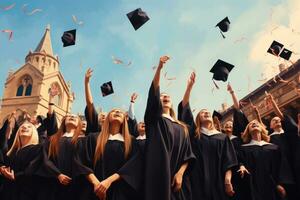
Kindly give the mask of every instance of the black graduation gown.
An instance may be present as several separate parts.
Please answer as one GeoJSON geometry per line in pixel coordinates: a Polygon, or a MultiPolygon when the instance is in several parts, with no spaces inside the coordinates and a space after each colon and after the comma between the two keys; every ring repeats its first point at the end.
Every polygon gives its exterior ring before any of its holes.
{"type": "Polygon", "coordinates": [[[290,146],[290,156],[287,158],[291,160],[291,166],[295,181],[296,185],[296,195],[295,199],[300,199],[300,151],[300,137],[298,134],[298,129],[297,125],[293,119],[290,116],[286,115],[282,123],[283,129],[288,139],[288,142],[290,146]]]}
{"type": "Polygon", "coordinates": [[[84,113],[85,111],[85,116],[87,123],[86,132],[87,134],[95,132],[99,132],[101,131],[101,127],[98,121],[98,114],[94,106],[94,104],[92,104],[92,106],[91,119],[90,117],[87,106],[86,107],[84,113]]]}
{"type": "MultiPolygon", "coordinates": [[[[107,192],[106,200],[138,200],[142,198],[138,196],[141,188],[142,178],[142,161],[138,146],[132,138],[132,148],[130,153],[127,159],[124,158],[124,142],[117,140],[108,140],[105,146],[105,149],[102,157],[94,164],[94,155],[97,142],[97,138],[100,133],[90,133],[87,139],[87,156],[89,156],[85,159],[88,163],[87,166],[93,169],[94,173],[100,182],[117,172],[121,177],[121,179],[113,183],[110,187],[107,192]]],[[[91,199],[97,199],[96,195],[93,192],[91,195],[91,199]]]]}
{"type": "Polygon", "coordinates": [[[242,200],[274,200],[278,199],[278,195],[276,187],[279,183],[279,174],[281,162],[281,153],[277,145],[271,144],[267,144],[262,146],[254,145],[248,145],[246,144],[241,146],[240,154],[241,158],[241,161],[248,171],[249,171],[250,175],[247,175],[242,179],[244,182],[242,190],[243,191],[242,196],[242,200]]]}
{"type": "Polygon", "coordinates": [[[47,139],[58,131],[58,126],[56,117],[56,113],[54,111],[52,115],[51,116],[48,112],[47,115],[48,116],[44,119],[43,120],[41,124],[37,129],[39,137],[39,143],[44,143],[47,139]]]}
{"type": "Polygon", "coordinates": [[[92,172],[91,170],[83,165],[79,157],[76,145],[72,144],[72,137],[61,137],[59,144],[59,150],[57,156],[48,158],[49,141],[44,144],[44,162],[42,168],[38,170],[38,175],[43,176],[48,178],[47,182],[43,188],[45,194],[45,198],[50,200],[71,199],[77,200],[81,198],[81,196],[78,196],[78,192],[82,189],[80,186],[81,185],[79,180],[82,175],[84,177],[92,172]],[[60,184],[57,178],[59,174],[63,174],[68,176],[72,179],[71,183],[67,186],[60,184]]]}
{"type": "Polygon", "coordinates": [[[42,178],[37,176],[33,174],[33,171],[37,169],[42,160],[43,150],[42,145],[29,145],[24,147],[18,151],[13,153],[6,158],[5,166],[9,167],[14,171],[15,177],[15,181],[11,181],[6,179],[4,185],[3,200],[36,200],[40,199],[40,184],[43,183],[42,178]]]}
{"type": "Polygon", "coordinates": [[[191,168],[192,163],[195,159],[191,146],[189,138],[184,132],[183,127],[177,123],[170,120],[162,116],[162,106],[160,100],[160,92],[159,88],[155,91],[152,83],[148,96],[147,106],[144,119],[146,127],[146,131],[145,160],[145,199],[148,200],[173,200],[190,199],[190,187],[188,174],[186,172],[183,177],[182,189],[176,193],[171,186],[171,182],[175,175],[183,164],[188,162],[191,168]]]}
{"type": "Polygon", "coordinates": [[[192,198],[195,200],[201,199],[202,200],[222,200],[229,199],[225,192],[224,180],[226,171],[235,167],[238,163],[235,151],[233,146],[228,136],[222,133],[216,134],[210,136],[201,133],[200,139],[194,136],[196,126],[194,123],[193,116],[189,104],[182,108],[182,101],[178,107],[178,114],[180,119],[190,126],[190,134],[193,151],[196,156],[196,161],[194,167],[191,172],[192,198]]]}

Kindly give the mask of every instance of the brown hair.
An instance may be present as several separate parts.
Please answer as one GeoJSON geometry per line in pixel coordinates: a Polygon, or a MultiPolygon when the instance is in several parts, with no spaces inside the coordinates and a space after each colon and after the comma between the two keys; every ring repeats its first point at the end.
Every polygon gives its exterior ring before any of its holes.
{"type": "Polygon", "coordinates": [[[23,147],[21,143],[20,136],[21,127],[25,124],[30,124],[32,128],[32,134],[29,143],[35,145],[39,143],[38,133],[37,130],[33,124],[27,121],[25,121],[18,129],[14,139],[13,143],[11,147],[7,153],[7,156],[11,155],[12,153],[17,151],[21,149],[23,147]]]}
{"type": "MultiPolygon", "coordinates": [[[[204,112],[202,111],[207,109],[201,109],[198,113],[196,117],[195,123],[196,127],[195,132],[195,137],[200,138],[201,134],[201,126],[202,128],[201,122],[201,118],[200,116],[201,112],[204,112]]],[[[214,125],[214,124],[212,119],[211,128],[210,126],[209,130],[213,130],[216,129],[214,125]]]]}
{"type": "MultiPolygon", "coordinates": [[[[48,154],[48,157],[52,157],[51,156],[55,157],[58,155],[59,149],[59,142],[62,136],[66,131],[66,127],[65,123],[66,119],[66,116],[64,116],[62,120],[61,124],[58,130],[55,134],[50,137],[50,142],[48,154]]],[[[73,145],[76,145],[78,140],[78,138],[81,133],[82,126],[80,118],[78,116],[78,124],[75,131],[74,136],[73,134],[72,139],[71,141],[73,145]]]]}
{"type": "MultiPolygon", "coordinates": [[[[102,123],[101,131],[97,139],[97,143],[95,151],[94,160],[94,166],[98,160],[102,157],[110,134],[110,126],[109,117],[112,112],[116,110],[117,109],[112,109],[107,115],[103,124],[102,123]]],[[[121,133],[124,138],[124,157],[127,158],[128,158],[130,151],[131,151],[132,141],[131,135],[130,135],[126,118],[125,114],[123,111],[124,117],[124,119],[121,125],[121,133]]]]}
{"type": "Polygon", "coordinates": [[[244,131],[241,137],[244,143],[249,143],[251,141],[250,126],[254,121],[258,123],[261,129],[261,139],[265,141],[265,142],[269,142],[270,141],[270,137],[268,136],[268,132],[266,128],[265,128],[263,124],[262,125],[259,121],[255,120],[251,120],[253,121],[249,122],[244,131]]]}

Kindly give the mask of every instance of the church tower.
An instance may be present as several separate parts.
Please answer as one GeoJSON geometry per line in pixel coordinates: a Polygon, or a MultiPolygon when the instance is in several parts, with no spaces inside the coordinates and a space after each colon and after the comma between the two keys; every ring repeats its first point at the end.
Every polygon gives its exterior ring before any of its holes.
{"type": "Polygon", "coordinates": [[[56,86],[59,90],[59,94],[55,96],[54,100],[55,104],[55,110],[59,119],[60,119],[67,113],[71,111],[71,106],[74,99],[71,90],[70,85],[66,83],[60,71],[60,63],[57,55],[53,55],[50,33],[50,25],[48,25],[42,38],[33,53],[31,50],[25,58],[25,64],[16,71],[14,72],[10,71],[6,80],[3,94],[0,117],[0,123],[13,111],[17,109],[25,109],[32,115],[41,115],[46,116],[48,108],[48,102],[49,96],[48,91],[51,86],[56,86]]]}

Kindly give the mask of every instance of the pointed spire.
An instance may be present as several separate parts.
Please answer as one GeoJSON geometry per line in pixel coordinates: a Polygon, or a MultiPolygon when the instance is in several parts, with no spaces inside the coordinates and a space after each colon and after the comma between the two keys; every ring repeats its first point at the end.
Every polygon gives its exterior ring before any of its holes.
{"type": "Polygon", "coordinates": [[[50,25],[48,24],[47,26],[43,37],[35,50],[35,52],[46,52],[46,54],[53,56],[52,43],[51,44],[50,29],[50,25]]]}

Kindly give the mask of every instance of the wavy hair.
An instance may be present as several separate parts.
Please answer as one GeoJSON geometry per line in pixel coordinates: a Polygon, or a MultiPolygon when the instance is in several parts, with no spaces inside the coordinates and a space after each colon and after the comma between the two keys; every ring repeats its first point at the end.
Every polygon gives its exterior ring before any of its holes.
{"type": "Polygon", "coordinates": [[[257,122],[259,125],[261,129],[261,139],[265,141],[265,142],[269,142],[270,141],[270,137],[268,136],[268,132],[264,125],[260,123],[260,122],[256,120],[251,120],[253,121],[249,122],[244,131],[241,137],[244,143],[249,143],[251,140],[252,139],[250,131],[250,126],[253,122],[257,122]]]}

